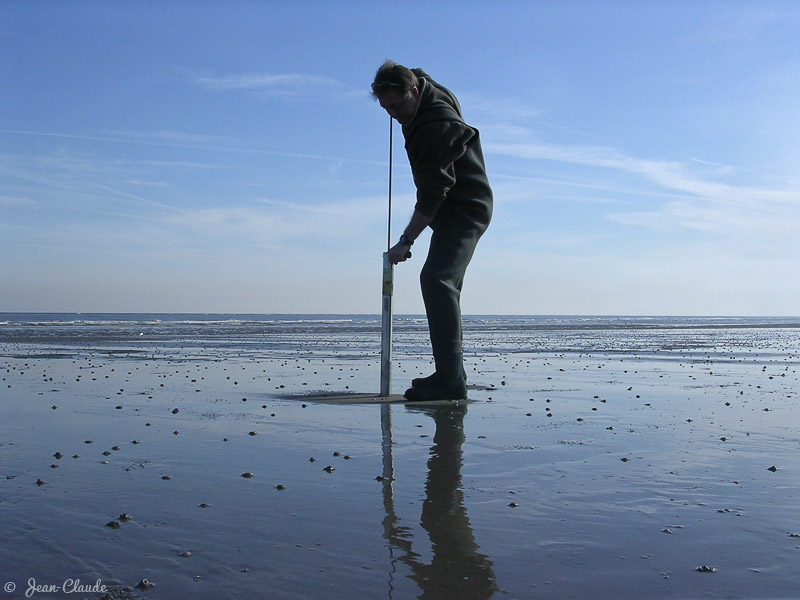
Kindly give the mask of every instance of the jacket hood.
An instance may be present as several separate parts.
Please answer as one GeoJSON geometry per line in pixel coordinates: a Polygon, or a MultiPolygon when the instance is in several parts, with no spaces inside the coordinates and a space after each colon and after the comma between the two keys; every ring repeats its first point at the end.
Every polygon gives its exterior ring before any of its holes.
{"type": "Polygon", "coordinates": [[[433,121],[458,121],[463,123],[463,119],[458,101],[450,91],[437,83],[426,73],[421,69],[417,68],[412,70],[420,81],[419,90],[420,94],[415,115],[410,122],[403,126],[404,131],[409,135],[413,135],[413,131],[420,125],[433,121]]]}

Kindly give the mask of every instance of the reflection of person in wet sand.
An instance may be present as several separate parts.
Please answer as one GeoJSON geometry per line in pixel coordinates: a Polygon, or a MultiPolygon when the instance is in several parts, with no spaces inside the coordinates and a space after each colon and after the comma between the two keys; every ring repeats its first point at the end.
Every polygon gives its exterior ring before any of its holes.
{"type": "Polygon", "coordinates": [[[437,425],[428,463],[428,474],[426,482],[426,497],[423,503],[420,524],[428,533],[433,555],[430,565],[421,563],[419,554],[412,551],[412,542],[406,528],[390,527],[386,529],[388,539],[393,546],[405,551],[399,560],[408,565],[412,572],[410,576],[423,592],[418,598],[446,598],[475,599],[490,598],[497,589],[492,563],[488,557],[480,553],[464,506],[461,486],[462,444],[464,440],[463,423],[466,407],[462,405],[431,408],[414,408],[431,415],[437,425]]]}

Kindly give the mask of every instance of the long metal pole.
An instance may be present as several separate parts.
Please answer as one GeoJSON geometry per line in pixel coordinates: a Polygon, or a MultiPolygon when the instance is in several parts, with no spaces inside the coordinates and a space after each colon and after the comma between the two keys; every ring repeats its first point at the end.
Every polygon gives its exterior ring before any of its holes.
{"type": "Polygon", "coordinates": [[[391,363],[392,345],[391,341],[392,333],[392,320],[393,266],[388,258],[388,253],[384,253],[383,258],[383,286],[382,309],[381,354],[381,379],[380,396],[387,397],[391,395],[391,363]]]}
{"type": "Polygon", "coordinates": [[[393,151],[393,121],[391,117],[389,119],[390,128],[389,126],[389,157],[388,180],[388,207],[387,230],[387,251],[391,248],[391,227],[392,205],[392,173],[393,151]]]}
{"type": "MultiPolygon", "coordinates": [[[[387,242],[387,252],[383,254],[383,286],[381,356],[381,378],[380,397],[389,397],[391,392],[392,327],[393,315],[392,307],[393,285],[393,266],[388,258],[388,251],[391,246],[392,184],[393,142],[393,120],[389,117],[389,152],[387,242]]],[[[381,419],[383,472],[383,501],[385,513],[384,523],[384,536],[389,542],[389,551],[391,566],[389,573],[389,598],[393,596],[393,576],[396,568],[392,542],[397,518],[394,511],[393,492],[394,473],[393,460],[393,441],[391,427],[391,405],[385,402],[381,407],[381,419]]]]}
{"type": "Polygon", "coordinates": [[[382,301],[381,357],[381,370],[380,397],[387,397],[391,395],[392,325],[393,267],[388,257],[388,251],[391,246],[392,182],[392,149],[393,143],[392,134],[393,130],[391,117],[390,116],[389,141],[389,180],[388,193],[389,199],[388,206],[387,251],[383,256],[382,301]]]}

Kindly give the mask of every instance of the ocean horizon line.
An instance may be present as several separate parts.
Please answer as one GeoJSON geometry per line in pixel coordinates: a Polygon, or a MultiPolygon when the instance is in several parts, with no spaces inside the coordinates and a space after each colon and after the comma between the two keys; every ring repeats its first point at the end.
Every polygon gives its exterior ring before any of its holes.
{"type": "MultiPolygon", "coordinates": [[[[462,318],[619,318],[658,319],[665,318],[764,319],[800,319],[800,315],[782,314],[670,313],[463,313],[462,318]]],[[[316,317],[343,316],[369,317],[380,316],[380,312],[250,312],[224,311],[78,311],[74,310],[56,311],[23,311],[11,310],[9,311],[0,311],[0,315],[157,315],[181,316],[186,315],[209,316],[264,316],[277,317],[302,315],[316,317]]],[[[425,318],[425,313],[394,313],[394,317],[414,317],[425,318]]]]}

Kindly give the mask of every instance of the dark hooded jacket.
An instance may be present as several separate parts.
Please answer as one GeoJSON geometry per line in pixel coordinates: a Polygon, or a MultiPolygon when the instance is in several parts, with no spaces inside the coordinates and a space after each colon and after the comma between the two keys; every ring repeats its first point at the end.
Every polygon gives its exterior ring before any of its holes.
{"type": "Polygon", "coordinates": [[[407,152],[417,192],[415,208],[421,213],[434,219],[430,225],[433,229],[445,214],[463,216],[480,228],[487,227],[491,219],[493,198],[486,172],[478,130],[466,124],[463,119],[458,101],[453,93],[436,82],[421,69],[412,69],[419,79],[420,95],[416,112],[411,121],[402,127],[407,152]]]}

